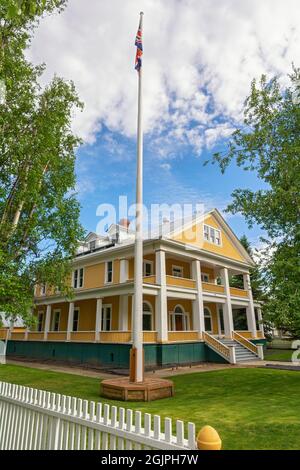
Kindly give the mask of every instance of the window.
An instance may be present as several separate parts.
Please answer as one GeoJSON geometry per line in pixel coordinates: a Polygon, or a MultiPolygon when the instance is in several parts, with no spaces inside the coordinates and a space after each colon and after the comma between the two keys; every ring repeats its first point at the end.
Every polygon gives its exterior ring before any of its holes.
{"type": "Polygon", "coordinates": [[[91,251],[95,250],[96,246],[96,241],[94,240],[90,242],[89,245],[90,251],[91,251]]]}
{"type": "Polygon", "coordinates": [[[112,307],[109,305],[104,305],[102,308],[102,319],[101,330],[104,331],[110,331],[111,329],[111,317],[112,307]]]}
{"type": "Polygon", "coordinates": [[[210,332],[212,332],[212,321],[211,314],[210,310],[206,307],[204,309],[204,317],[205,327],[205,331],[210,332]]]}
{"type": "Polygon", "coordinates": [[[83,287],[83,268],[78,269],[74,270],[73,275],[73,286],[74,288],[78,288],[83,287]]]}
{"type": "Polygon", "coordinates": [[[177,266],[173,265],[172,268],[172,275],[175,277],[183,277],[183,267],[181,266],[177,266]]]}
{"type": "Polygon", "coordinates": [[[74,310],[73,319],[73,323],[72,330],[73,332],[77,332],[79,329],[79,308],[75,308],[74,310]]]}
{"type": "Polygon", "coordinates": [[[51,330],[54,331],[59,331],[60,315],[60,310],[54,310],[52,322],[52,325],[51,330]]]}
{"type": "Polygon", "coordinates": [[[220,230],[216,229],[215,228],[204,224],[204,240],[219,246],[221,245],[221,234],[220,230]]]}
{"type": "Polygon", "coordinates": [[[152,309],[151,305],[147,302],[144,302],[143,305],[143,331],[152,331],[152,309]]]}
{"type": "Polygon", "coordinates": [[[46,295],[46,284],[44,283],[45,284],[41,284],[41,288],[40,289],[41,295],[46,295]]]}
{"type": "Polygon", "coordinates": [[[112,283],[113,279],[113,263],[112,261],[108,261],[107,263],[106,261],[106,283],[112,283]]]}
{"type": "Polygon", "coordinates": [[[143,262],[143,276],[145,277],[153,275],[153,262],[148,260],[144,261],[143,262]]]}
{"type": "Polygon", "coordinates": [[[205,273],[201,273],[201,278],[202,282],[206,282],[207,284],[209,281],[209,275],[205,273]]]}
{"type": "Polygon", "coordinates": [[[218,313],[219,327],[219,334],[223,334],[224,332],[224,316],[222,307],[218,309],[218,313]]]}
{"type": "Polygon", "coordinates": [[[43,324],[44,312],[40,312],[39,311],[38,316],[37,331],[40,332],[43,330],[43,324]]]}

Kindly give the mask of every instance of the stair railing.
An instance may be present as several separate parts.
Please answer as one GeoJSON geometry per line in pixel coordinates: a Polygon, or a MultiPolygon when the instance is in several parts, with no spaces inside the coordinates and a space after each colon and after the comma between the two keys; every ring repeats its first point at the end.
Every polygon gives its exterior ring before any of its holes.
{"type": "Polygon", "coordinates": [[[233,339],[249,350],[253,353],[259,357],[260,357],[259,348],[254,344],[235,331],[233,331],[233,339]]]}
{"type": "Polygon", "coordinates": [[[209,346],[217,353],[230,363],[235,365],[236,361],[235,352],[235,348],[233,347],[229,347],[224,344],[216,338],[208,333],[207,332],[203,332],[203,338],[205,342],[209,346]]]}

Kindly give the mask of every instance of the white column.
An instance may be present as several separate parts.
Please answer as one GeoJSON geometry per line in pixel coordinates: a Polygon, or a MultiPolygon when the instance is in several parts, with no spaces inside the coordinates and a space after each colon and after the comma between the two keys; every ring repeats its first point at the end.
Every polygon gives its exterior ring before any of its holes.
{"type": "Polygon", "coordinates": [[[123,283],[127,281],[128,280],[129,264],[128,260],[126,259],[121,259],[120,262],[120,283],[123,283]]]}
{"type": "Polygon", "coordinates": [[[247,272],[247,274],[243,274],[244,285],[244,289],[248,291],[249,304],[247,308],[247,318],[248,330],[251,331],[252,337],[253,338],[257,338],[257,334],[256,323],[254,307],[252,291],[251,286],[250,276],[247,272]]]}
{"type": "Polygon", "coordinates": [[[74,302],[70,302],[69,305],[68,319],[67,332],[67,341],[70,341],[71,337],[71,333],[73,329],[74,308],[74,302]]]}
{"type": "Polygon", "coordinates": [[[95,331],[95,341],[99,341],[100,339],[100,335],[102,320],[102,298],[97,298],[96,305],[96,312],[95,331]]]}
{"type": "Polygon", "coordinates": [[[257,307],[257,313],[259,325],[259,329],[262,334],[263,336],[264,334],[264,330],[263,321],[262,323],[263,319],[262,314],[261,307],[257,307]]]}
{"type": "Polygon", "coordinates": [[[122,331],[128,331],[128,295],[126,294],[124,295],[120,295],[119,308],[119,330],[122,331]]]}
{"type": "Polygon", "coordinates": [[[45,324],[44,329],[44,340],[46,341],[48,337],[48,333],[50,329],[51,315],[51,305],[47,305],[46,312],[45,324]]]}
{"type": "Polygon", "coordinates": [[[167,299],[166,274],[165,256],[165,252],[162,250],[157,250],[156,253],[156,282],[160,287],[158,294],[156,297],[156,328],[158,335],[158,342],[164,342],[168,341],[168,322],[167,299]]]}
{"type": "Polygon", "coordinates": [[[224,287],[226,297],[226,301],[223,307],[224,329],[225,337],[230,338],[232,338],[232,333],[234,329],[232,312],[231,297],[230,291],[229,280],[228,269],[223,267],[220,271],[221,276],[224,287]]]}
{"type": "Polygon", "coordinates": [[[205,329],[204,316],[203,293],[202,289],[201,270],[200,260],[192,260],[192,276],[196,283],[196,287],[197,291],[196,300],[193,301],[193,329],[198,331],[200,339],[202,336],[202,334],[205,329]]]}

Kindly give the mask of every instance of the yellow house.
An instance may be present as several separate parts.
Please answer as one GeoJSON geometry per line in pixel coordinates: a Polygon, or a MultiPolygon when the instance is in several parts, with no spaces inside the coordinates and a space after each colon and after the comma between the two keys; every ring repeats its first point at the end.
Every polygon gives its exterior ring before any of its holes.
{"type": "MultiPolygon", "coordinates": [[[[203,361],[238,362],[261,358],[264,338],[260,306],[252,296],[249,273],[253,261],[218,211],[214,209],[201,217],[194,216],[188,223],[162,230],[155,236],[144,240],[143,332],[146,367],[197,363],[203,361]],[[242,275],[244,289],[230,287],[231,275],[242,275]]],[[[36,331],[12,331],[8,349],[9,355],[92,364],[103,367],[128,367],[129,351],[132,339],[132,325],[134,261],[134,234],[124,220],[119,224],[111,226],[106,237],[91,232],[81,245],[73,262],[72,284],[75,294],[70,301],[46,285],[36,287],[35,298],[37,321],[36,331]]]]}

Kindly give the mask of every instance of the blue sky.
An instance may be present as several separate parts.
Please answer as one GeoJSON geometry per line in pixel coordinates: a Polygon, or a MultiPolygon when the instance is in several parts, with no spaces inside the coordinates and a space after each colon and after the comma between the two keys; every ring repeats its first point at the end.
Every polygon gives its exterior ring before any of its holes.
{"type": "MultiPolygon", "coordinates": [[[[204,203],[206,210],[215,207],[222,211],[230,201],[232,191],[236,188],[261,189],[262,184],[255,175],[237,168],[233,163],[223,176],[217,166],[202,166],[216,148],[223,149],[233,130],[242,123],[243,100],[249,93],[251,80],[265,74],[269,77],[277,75],[284,86],[293,61],[298,67],[300,35],[300,4],[299,0],[160,0],[89,0],[88,4],[82,0],[70,0],[64,13],[43,19],[33,38],[28,57],[35,63],[45,62],[46,70],[42,78],[42,85],[47,84],[55,74],[74,81],[78,93],[85,105],[84,112],[74,112],[73,129],[85,142],[78,152],[76,168],[78,179],[76,190],[82,207],[81,218],[86,230],[95,230],[99,219],[96,215],[98,205],[104,203],[116,204],[120,195],[128,195],[129,203],[134,202],[135,184],[135,159],[137,99],[137,75],[134,69],[135,48],[134,43],[140,10],[144,10],[144,52],[143,63],[144,85],[144,200],[147,207],[152,203],[204,203]]],[[[246,234],[254,245],[258,245],[260,230],[256,227],[249,231],[242,217],[226,214],[226,219],[238,236],[246,234]]]]}

